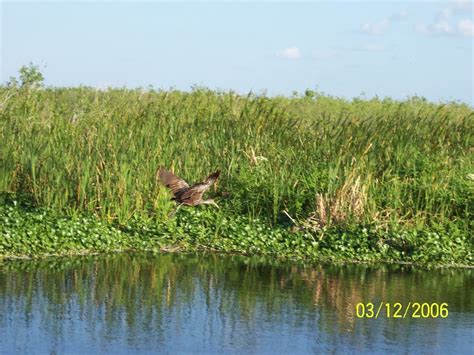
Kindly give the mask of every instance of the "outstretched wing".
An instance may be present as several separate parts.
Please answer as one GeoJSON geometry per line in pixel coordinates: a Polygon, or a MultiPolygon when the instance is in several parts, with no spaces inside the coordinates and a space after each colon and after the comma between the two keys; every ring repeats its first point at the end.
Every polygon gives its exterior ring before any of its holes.
{"type": "Polygon", "coordinates": [[[209,175],[203,183],[208,185],[208,188],[213,185],[218,178],[220,174],[220,170],[217,170],[217,171],[209,175]]]}
{"type": "Polygon", "coordinates": [[[171,172],[161,167],[157,172],[157,176],[166,187],[170,188],[170,189],[175,197],[181,192],[186,191],[189,187],[189,185],[182,179],[178,177],[171,172]]]}
{"type": "Polygon", "coordinates": [[[187,200],[191,202],[197,201],[201,199],[203,194],[214,184],[220,175],[220,171],[218,170],[207,177],[205,181],[195,184],[186,191],[181,195],[182,200],[187,200]]]}

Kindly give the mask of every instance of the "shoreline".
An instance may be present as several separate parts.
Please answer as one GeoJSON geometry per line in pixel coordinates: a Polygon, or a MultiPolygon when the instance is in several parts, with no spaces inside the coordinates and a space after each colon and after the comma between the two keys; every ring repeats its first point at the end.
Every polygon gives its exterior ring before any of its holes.
{"type": "MultiPolygon", "coordinates": [[[[87,256],[105,256],[113,254],[129,254],[140,253],[163,254],[173,253],[188,254],[216,254],[220,256],[229,256],[258,257],[270,258],[275,256],[264,254],[253,254],[237,253],[206,249],[190,250],[183,250],[178,247],[176,248],[161,248],[158,250],[147,249],[139,250],[118,250],[107,252],[88,251],[59,254],[42,254],[37,256],[19,255],[0,255],[0,266],[2,262],[27,261],[42,261],[47,259],[76,257],[87,256]]],[[[428,265],[419,263],[402,261],[386,261],[382,260],[376,261],[344,260],[331,260],[323,259],[319,260],[300,258],[295,258],[280,256],[276,256],[276,260],[283,262],[291,262],[311,264],[352,265],[364,265],[377,267],[389,265],[394,266],[398,265],[421,269],[463,269],[465,270],[474,269],[474,265],[460,264],[448,264],[428,265]]]]}

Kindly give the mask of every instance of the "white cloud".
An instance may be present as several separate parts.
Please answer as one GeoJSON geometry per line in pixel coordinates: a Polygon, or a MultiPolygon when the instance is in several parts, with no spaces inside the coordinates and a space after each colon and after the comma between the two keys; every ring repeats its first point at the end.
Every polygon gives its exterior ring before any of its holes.
{"type": "Polygon", "coordinates": [[[446,8],[444,8],[438,12],[437,17],[437,21],[447,21],[452,18],[453,13],[452,8],[448,7],[446,8]]]}
{"type": "Polygon", "coordinates": [[[446,7],[439,11],[436,17],[436,22],[433,24],[428,26],[428,32],[432,34],[445,35],[450,35],[455,34],[455,30],[450,23],[450,21],[453,16],[453,9],[450,7],[446,7]]]}
{"type": "Polygon", "coordinates": [[[282,50],[277,53],[277,56],[282,58],[291,59],[300,59],[301,57],[301,52],[299,48],[295,46],[291,47],[289,47],[282,50]]]}
{"type": "Polygon", "coordinates": [[[474,22],[468,19],[463,19],[465,20],[461,20],[458,24],[458,29],[461,34],[465,36],[468,36],[473,37],[474,35],[474,22]]]}
{"type": "Polygon", "coordinates": [[[416,25],[416,31],[421,34],[426,35],[452,35],[456,34],[455,28],[447,21],[442,20],[430,25],[428,25],[420,23],[416,25]]]}
{"type": "Polygon", "coordinates": [[[389,28],[392,22],[404,20],[407,16],[407,11],[403,10],[392,14],[386,18],[379,21],[367,22],[362,25],[360,29],[364,33],[371,35],[381,35],[385,33],[389,28]]]}
{"type": "Polygon", "coordinates": [[[443,34],[450,35],[455,33],[455,31],[448,21],[444,20],[441,20],[437,22],[432,26],[432,31],[436,34],[443,34]]]}
{"type": "Polygon", "coordinates": [[[380,35],[384,34],[389,27],[390,22],[389,19],[385,19],[378,21],[374,22],[370,22],[366,23],[361,26],[361,31],[367,34],[374,35],[380,35]]]}
{"type": "Polygon", "coordinates": [[[416,31],[421,34],[428,35],[456,35],[473,36],[472,32],[473,22],[470,20],[460,20],[456,27],[456,18],[462,13],[466,11],[472,12],[472,1],[460,0],[455,0],[450,2],[448,6],[441,9],[437,14],[433,23],[431,24],[426,24],[420,23],[416,25],[416,31]]]}

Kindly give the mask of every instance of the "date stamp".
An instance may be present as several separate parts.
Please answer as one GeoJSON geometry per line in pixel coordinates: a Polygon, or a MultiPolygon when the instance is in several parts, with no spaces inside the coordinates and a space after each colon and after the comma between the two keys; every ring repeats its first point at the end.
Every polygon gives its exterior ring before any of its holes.
{"type": "Polygon", "coordinates": [[[366,303],[357,303],[355,310],[357,318],[376,319],[380,317],[391,318],[424,318],[422,319],[431,318],[447,318],[449,314],[447,303],[432,303],[408,302],[408,304],[404,304],[399,302],[382,302],[375,304],[371,302],[366,303]]]}

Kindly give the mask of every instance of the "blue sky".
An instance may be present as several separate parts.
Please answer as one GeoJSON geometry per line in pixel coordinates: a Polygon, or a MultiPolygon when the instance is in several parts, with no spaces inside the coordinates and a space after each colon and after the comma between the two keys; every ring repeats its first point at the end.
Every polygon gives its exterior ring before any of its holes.
{"type": "Polygon", "coordinates": [[[1,5],[1,81],[5,82],[18,71],[20,66],[32,62],[40,66],[48,85],[61,86],[87,85],[102,88],[109,86],[145,87],[189,89],[193,84],[245,93],[249,92],[290,95],[294,91],[303,92],[307,87],[345,98],[379,96],[400,99],[413,95],[420,95],[434,101],[458,100],[473,105],[473,48],[474,30],[472,2],[459,0],[436,2],[406,1],[389,1],[239,2],[131,2],[79,1],[33,2],[3,1],[1,5]]]}

